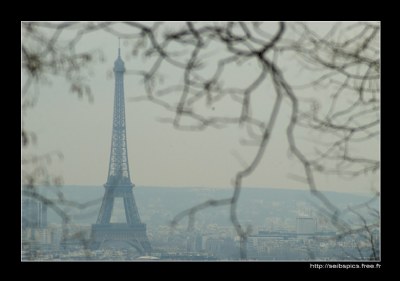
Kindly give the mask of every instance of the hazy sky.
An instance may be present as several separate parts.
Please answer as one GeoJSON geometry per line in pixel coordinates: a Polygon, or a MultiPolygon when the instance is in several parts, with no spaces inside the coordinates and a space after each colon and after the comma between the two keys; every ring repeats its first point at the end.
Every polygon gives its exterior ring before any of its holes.
{"type": "MultiPolygon", "coordinates": [[[[127,101],[131,97],[136,97],[144,94],[143,86],[138,76],[125,75],[125,90],[128,151],[131,179],[136,186],[162,186],[231,187],[236,172],[243,168],[243,161],[249,164],[257,148],[240,145],[240,140],[246,137],[246,131],[238,126],[231,126],[219,130],[211,128],[198,132],[177,131],[171,124],[159,123],[158,117],[171,117],[171,113],[150,102],[137,102],[127,101]]],[[[89,80],[94,98],[94,103],[89,103],[86,98],[81,100],[69,91],[69,85],[61,78],[53,78],[50,86],[42,85],[31,88],[40,92],[38,104],[28,112],[24,120],[26,127],[37,134],[38,142],[31,150],[36,153],[43,153],[51,151],[61,151],[65,158],[60,162],[50,164],[55,173],[62,173],[65,184],[89,185],[101,185],[106,183],[111,140],[114,86],[114,77],[111,75],[114,61],[117,57],[118,39],[110,33],[100,31],[83,37],[76,50],[90,50],[99,49],[104,53],[106,62],[93,65],[93,74],[89,80]]],[[[289,159],[285,132],[289,115],[289,104],[285,102],[281,111],[270,142],[262,161],[255,172],[243,182],[243,186],[283,188],[307,188],[306,184],[293,179],[290,174],[303,175],[303,168],[295,158],[289,159]]],[[[317,186],[323,190],[358,192],[366,192],[372,188],[379,188],[379,176],[366,175],[355,180],[345,180],[337,177],[317,176],[317,186]]],[[[150,66],[140,58],[132,57],[131,50],[132,40],[121,40],[121,53],[127,70],[139,70],[150,66]]],[[[377,138],[366,147],[359,146],[361,150],[367,149],[371,155],[379,155],[379,142],[377,138]]],[[[260,96],[273,89],[263,88],[259,90],[261,111],[271,106],[267,99],[260,96]]],[[[242,73],[231,78],[238,83],[245,80],[247,76],[242,73]]],[[[330,23],[313,23],[316,28],[327,29],[330,23]]],[[[283,68],[289,75],[297,75],[301,77],[301,73],[290,74],[290,68],[283,68]]],[[[175,73],[166,73],[165,79],[173,77],[175,73]]],[[[227,108],[216,108],[223,112],[227,108]]],[[[255,66],[245,65],[249,69],[255,66]]],[[[309,133],[304,131],[304,137],[309,133]]]]}

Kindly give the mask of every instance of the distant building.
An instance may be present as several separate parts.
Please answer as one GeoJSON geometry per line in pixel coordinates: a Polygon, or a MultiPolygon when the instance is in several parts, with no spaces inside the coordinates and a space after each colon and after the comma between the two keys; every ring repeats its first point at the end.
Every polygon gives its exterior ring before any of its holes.
{"type": "Polygon", "coordinates": [[[47,228],[47,205],[35,199],[31,198],[24,198],[22,204],[22,227],[23,229],[30,228],[47,228]]]}
{"type": "Polygon", "coordinates": [[[329,257],[327,248],[332,247],[327,243],[334,243],[335,232],[316,232],[316,227],[315,219],[309,218],[298,218],[297,221],[298,227],[297,232],[279,231],[260,231],[255,235],[250,235],[247,242],[248,258],[258,260],[303,260],[329,257]]]}
{"type": "Polygon", "coordinates": [[[202,234],[201,236],[198,232],[197,234],[193,234],[188,236],[187,239],[187,252],[201,252],[202,250],[202,234]]]}
{"type": "Polygon", "coordinates": [[[201,252],[203,249],[203,239],[202,235],[198,234],[196,235],[195,250],[197,252],[201,252]]]}
{"type": "Polygon", "coordinates": [[[297,217],[296,222],[296,233],[301,235],[308,234],[315,234],[317,231],[317,223],[315,218],[307,217],[297,217]]]}

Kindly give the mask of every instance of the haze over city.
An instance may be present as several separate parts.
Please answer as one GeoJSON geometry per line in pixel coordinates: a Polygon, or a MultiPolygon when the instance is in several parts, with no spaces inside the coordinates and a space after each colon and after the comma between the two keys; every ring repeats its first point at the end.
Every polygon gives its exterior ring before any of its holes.
{"type": "Polygon", "coordinates": [[[21,140],[22,147],[21,260],[275,260],[380,261],[380,23],[374,22],[95,22],[21,22],[21,140]]]}

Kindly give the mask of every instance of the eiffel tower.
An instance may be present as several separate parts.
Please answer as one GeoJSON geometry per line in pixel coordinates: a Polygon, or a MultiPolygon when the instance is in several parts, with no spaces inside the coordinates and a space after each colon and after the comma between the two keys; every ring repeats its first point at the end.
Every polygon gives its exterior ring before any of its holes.
{"type": "Polygon", "coordinates": [[[91,249],[100,249],[108,243],[112,243],[118,241],[123,241],[138,250],[139,254],[147,254],[151,252],[151,247],[146,232],[146,225],[141,222],[133,193],[134,184],[131,182],[129,169],[127,148],[125,114],[123,75],[125,71],[124,63],[120,56],[120,47],[118,50],[118,57],[114,63],[115,85],[114,108],[111,148],[109,164],[108,177],[105,187],[105,191],[102,203],[96,223],[92,225],[91,240],[91,249]],[[125,211],[126,223],[110,223],[115,198],[122,198],[125,211]]]}

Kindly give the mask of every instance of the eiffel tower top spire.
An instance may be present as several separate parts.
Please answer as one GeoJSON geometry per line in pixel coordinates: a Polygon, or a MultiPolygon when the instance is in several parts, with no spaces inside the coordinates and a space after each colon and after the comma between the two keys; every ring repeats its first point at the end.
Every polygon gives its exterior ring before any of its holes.
{"type": "Polygon", "coordinates": [[[114,63],[114,72],[125,72],[124,62],[123,61],[120,54],[120,40],[119,38],[118,55],[118,56],[114,63]]]}

